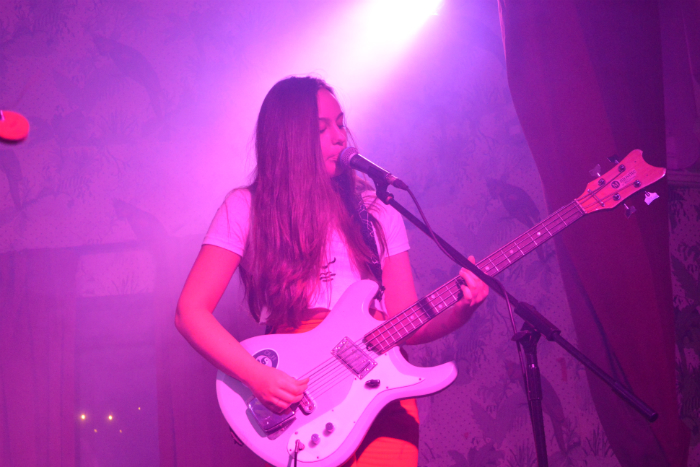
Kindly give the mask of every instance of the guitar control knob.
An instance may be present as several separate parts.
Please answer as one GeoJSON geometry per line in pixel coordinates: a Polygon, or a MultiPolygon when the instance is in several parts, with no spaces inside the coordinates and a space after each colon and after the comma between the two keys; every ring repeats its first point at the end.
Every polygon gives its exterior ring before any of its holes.
{"type": "Polygon", "coordinates": [[[313,434],[311,437],[311,439],[310,444],[315,445],[319,444],[320,440],[320,436],[317,434],[313,434]]]}
{"type": "Polygon", "coordinates": [[[376,379],[370,379],[372,380],[368,380],[365,384],[365,387],[369,389],[374,389],[380,386],[380,380],[376,379]]]}
{"type": "Polygon", "coordinates": [[[325,424],[325,431],[328,435],[329,434],[333,433],[334,429],[334,427],[333,423],[329,422],[325,424]]]}

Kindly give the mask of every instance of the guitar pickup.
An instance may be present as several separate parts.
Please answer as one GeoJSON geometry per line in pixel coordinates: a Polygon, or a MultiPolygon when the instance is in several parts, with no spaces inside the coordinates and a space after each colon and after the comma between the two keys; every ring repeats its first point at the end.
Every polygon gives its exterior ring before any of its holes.
{"type": "Polygon", "coordinates": [[[363,351],[346,336],[335,347],[331,353],[353,373],[360,379],[364,378],[377,364],[370,356],[363,351]]]}

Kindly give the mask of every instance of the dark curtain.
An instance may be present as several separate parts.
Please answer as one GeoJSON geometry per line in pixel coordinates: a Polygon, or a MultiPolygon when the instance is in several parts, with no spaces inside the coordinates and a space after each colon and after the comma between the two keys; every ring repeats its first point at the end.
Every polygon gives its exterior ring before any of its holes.
{"type": "MultiPolygon", "coordinates": [[[[540,173],[550,211],[560,207],[581,193],[591,178],[588,171],[600,163],[603,172],[612,167],[606,158],[616,154],[622,157],[635,148],[643,149],[647,163],[666,167],[661,43],[658,4],[653,1],[588,1],[527,2],[499,0],[509,83],[516,111],[540,173]]],[[[689,432],[679,419],[675,382],[674,324],[670,273],[666,180],[650,188],[662,198],[647,208],[639,194],[628,203],[636,205],[637,213],[627,220],[621,208],[589,215],[561,235],[557,245],[564,283],[576,328],[579,348],[610,373],[620,379],[660,414],[656,422],[648,423],[589,372],[588,379],[592,396],[612,449],[623,466],[682,466],[687,464],[689,432]]]]}
{"type": "Polygon", "coordinates": [[[77,415],[74,405],[74,374],[75,300],[77,255],[70,249],[16,251],[0,255],[0,464],[4,466],[75,466],[75,423],[77,415]]]}

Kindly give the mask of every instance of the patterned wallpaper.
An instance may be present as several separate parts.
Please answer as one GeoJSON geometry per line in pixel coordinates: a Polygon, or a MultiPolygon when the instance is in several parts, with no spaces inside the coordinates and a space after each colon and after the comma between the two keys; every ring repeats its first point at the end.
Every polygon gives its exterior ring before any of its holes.
{"type": "MultiPolygon", "coordinates": [[[[250,170],[250,144],[255,116],[265,92],[276,80],[293,73],[319,73],[337,87],[360,151],[409,182],[436,231],[462,251],[481,259],[547,215],[539,177],[520,128],[508,91],[496,2],[452,1],[450,12],[432,18],[389,76],[381,80],[370,71],[358,82],[335,84],[331,57],[295,47],[294,38],[321,42],[352,41],[334,36],[332,27],[343,18],[331,6],[309,1],[229,2],[221,0],[135,1],[6,0],[0,4],[0,107],[27,115],[33,130],[24,144],[0,147],[0,251],[118,244],[169,237],[201,237],[226,191],[244,182],[250,170]],[[325,26],[315,35],[307,30],[312,21],[325,26]],[[361,83],[371,97],[360,101],[361,83]]],[[[420,466],[534,466],[535,451],[510,320],[503,302],[492,295],[465,327],[438,341],[407,349],[414,363],[425,366],[455,360],[460,370],[458,379],[448,390],[419,400],[421,423],[420,466]]],[[[546,432],[551,465],[618,466],[597,417],[582,366],[553,344],[542,341],[538,348],[543,383],[546,432]]],[[[693,430],[693,448],[697,452],[700,336],[698,271],[700,210],[697,190],[679,188],[672,199],[673,267],[678,332],[679,386],[682,416],[693,430]]],[[[512,294],[536,306],[572,343],[577,343],[552,244],[546,244],[498,276],[512,294]]],[[[79,297],[116,297],[153,292],[156,265],[147,250],[135,248],[84,255],[79,268],[79,297]]],[[[458,272],[417,229],[408,226],[413,270],[420,293],[428,293],[458,272]]],[[[83,453],[97,450],[88,437],[79,437],[83,453]]],[[[102,450],[124,450],[119,444],[100,444],[102,450]]],[[[572,200],[585,187],[572,187],[572,200]]],[[[82,465],[92,465],[91,456],[83,456],[82,465]]],[[[229,310],[240,317],[246,310],[229,310]]]]}
{"type": "Polygon", "coordinates": [[[700,229],[700,187],[679,187],[671,190],[670,211],[671,245],[671,262],[674,296],[673,300],[675,313],[677,348],[677,378],[680,413],[681,419],[690,427],[691,435],[689,466],[700,465],[700,306],[700,241],[698,233],[700,229]]]}

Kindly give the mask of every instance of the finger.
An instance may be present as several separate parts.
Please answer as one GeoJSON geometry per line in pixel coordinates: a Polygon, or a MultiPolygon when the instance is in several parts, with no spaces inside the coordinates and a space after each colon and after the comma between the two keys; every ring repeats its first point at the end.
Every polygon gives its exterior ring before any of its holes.
{"type": "Polygon", "coordinates": [[[271,399],[273,400],[263,401],[263,405],[268,409],[273,412],[278,414],[284,411],[286,407],[283,407],[276,398],[271,399]]]}
{"type": "Polygon", "coordinates": [[[309,379],[307,378],[302,380],[298,380],[292,377],[289,377],[284,380],[280,386],[285,390],[295,396],[302,394],[307,388],[309,379]]]}
{"type": "Polygon", "coordinates": [[[297,402],[302,398],[306,389],[307,385],[303,384],[298,384],[296,380],[292,379],[288,382],[279,386],[280,391],[280,395],[284,395],[284,400],[290,403],[297,402]]]}
{"type": "Polygon", "coordinates": [[[469,288],[475,287],[480,281],[472,272],[467,270],[467,269],[462,268],[460,271],[460,276],[464,279],[466,283],[469,288]]]}
{"type": "Polygon", "coordinates": [[[474,303],[474,297],[472,291],[467,286],[463,285],[462,284],[461,288],[463,295],[463,296],[462,300],[470,306],[474,303]]]}
{"type": "Polygon", "coordinates": [[[303,391],[298,393],[289,391],[282,391],[278,397],[281,403],[285,404],[285,408],[293,404],[298,402],[302,399],[303,395],[303,391]]]}
{"type": "Polygon", "coordinates": [[[284,409],[288,407],[292,404],[300,399],[296,394],[285,389],[279,386],[270,397],[271,401],[280,407],[284,409]]]}
{"type": "Polygon", "coordinates": [[[301,390],[305,390],[308,385],[309,381],[309,377],[302,379],[297,379],[295,380],[298,386],[304,389],[301,390]]]}
{"type": "Polygon", "coordinates": [[[466,284],[471,292],[472,298],[472,304],[479,303],[485,299],[488,294],[488,288],[484,282],[471,272],[465,269],[460,270],[460,276],[465,280],[466,284]]]}
{"type": "MultiPolygon", "coordinates": [[[[476,288],[474,287],[483,288],[488,288],[483,281],[472,272],[466,269],[462,268],[460,271],[460,275],[464,278],[470,288],[476,288]]],[[[469,257],[472,258],[474,257],[469,257]]]]}

